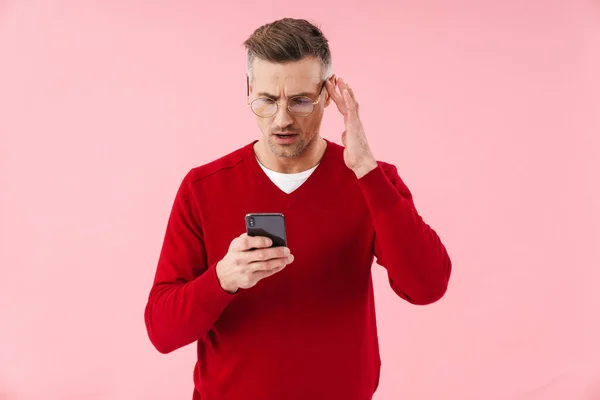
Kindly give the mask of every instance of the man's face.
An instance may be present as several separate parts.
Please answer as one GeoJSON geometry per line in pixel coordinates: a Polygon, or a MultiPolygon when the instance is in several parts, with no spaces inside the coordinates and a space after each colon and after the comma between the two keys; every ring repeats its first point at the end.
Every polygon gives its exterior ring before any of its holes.
{"type": "MultiPolygon", "coordinates": [[[[262,97],[269,98],[267,103],[278,102],[277,114],[269,117],[256,117],[265,142],[276,157],[292,158],[301,156],[319,131],[325,107],[329,105],[331,100],[325,88],[319,93],[324,83],[321,79],[321,64],[317,59],[307,58],[300,61],[282,64],[269,62],[259,59],[255,59],[253,65],[253,79],[250,83],[249,101],[262,97]],[[289,101],[293,101],[288,104],[298,106],[298,95],[306,96],[314,102],[319,101],[310,115],[306,116],[298,116],[291,113],[287,106],[289,101]]],[[[309,107],[311,102],[303,102],[309,107]]]]}

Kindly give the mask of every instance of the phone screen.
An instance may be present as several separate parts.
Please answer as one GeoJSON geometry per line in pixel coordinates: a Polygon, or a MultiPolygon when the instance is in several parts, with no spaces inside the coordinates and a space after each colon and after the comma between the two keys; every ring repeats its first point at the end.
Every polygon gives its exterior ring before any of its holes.
{"type": "Polygon", "coordinates": [[[284,216],[279,213],[252,213],[246,215],[246,228],[248,236],[261,236],[270,238],[273,242],[272,247],[287,246],[286,230],[284,216]]]}

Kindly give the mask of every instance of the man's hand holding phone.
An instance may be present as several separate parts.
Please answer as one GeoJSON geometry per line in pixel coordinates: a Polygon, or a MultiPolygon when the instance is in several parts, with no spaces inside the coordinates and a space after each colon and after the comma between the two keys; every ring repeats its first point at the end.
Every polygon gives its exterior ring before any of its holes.
{"type": "Polygon", "coordinates": [[[222,260],[217,263],[216,268],[217,277],[222,288],[228,293],[233,294],[241,288],[246,289],[250,288],[256,285],[260,280],[273,275],[282,270],[295,259],[287,247],[270,247],[272,243],[271,239],[265,237],[255,236],[249,236],[246,232],[231,242],[228,252],[222,260]]]}

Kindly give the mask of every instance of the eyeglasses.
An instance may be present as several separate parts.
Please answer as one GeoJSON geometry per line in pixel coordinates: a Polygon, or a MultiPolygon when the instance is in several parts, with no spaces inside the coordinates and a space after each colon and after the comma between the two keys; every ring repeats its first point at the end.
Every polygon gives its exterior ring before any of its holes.
{"type": "MultiPolygon", "coordinates": [[[[324,81],[319,91],[319,97],[315,102],[309,96],[295,96],[288,99],[287,106],[287,110],[293,115],[301,117],[305,117],[311,114],[314,110],[315,106],[319,103],[321,94],[326,83],[326,81],[324,81]]],[[[248,104],[248,105],[256,116],[263,118],[269,118],[275,115],[279,109],[279,102],[267,97],[258,97],[248,104]]]]}

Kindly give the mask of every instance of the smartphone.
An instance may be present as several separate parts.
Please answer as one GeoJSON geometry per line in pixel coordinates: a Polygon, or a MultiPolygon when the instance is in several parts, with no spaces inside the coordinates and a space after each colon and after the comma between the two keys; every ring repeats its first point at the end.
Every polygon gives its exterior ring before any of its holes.
{"type": "Polygon", "coordinates": [[[287,246],[287,239],[284,215],[280,213],[248,213],[245,218],[247,236],[261,236],[270,238],[273,242],[271,247],[283,247],[287,246]]]}

